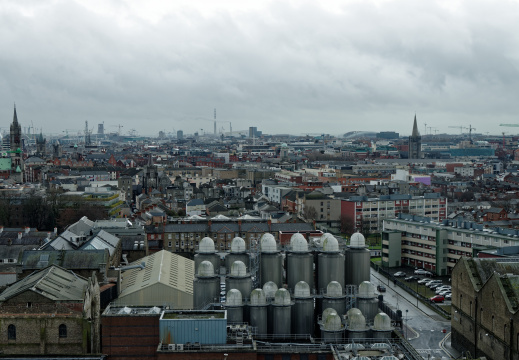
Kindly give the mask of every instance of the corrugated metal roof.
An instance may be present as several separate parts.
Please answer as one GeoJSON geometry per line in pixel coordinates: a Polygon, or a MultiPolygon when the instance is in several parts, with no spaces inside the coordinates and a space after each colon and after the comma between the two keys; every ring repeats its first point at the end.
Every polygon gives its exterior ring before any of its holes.
{"type": "Polygon", "coordinates": [[[194,266],[194,261],[172,253],[163,250],[141,259],[131,264],[139,264],[144,261],[146,265],[144,270],[136,269],[132,269],[123,273],[122,289],[121,297],[133,292],[139,291],[146,287],[156,283],[161,283],[191,295],[193,294],[194,266]]]}
{"type": "Polygon", "coordinates": [[[22,268],[23,270],[42,269],[52,264],[58,265],[67,269],[99,269],[101,264],[106,264],[109,260],[108,251],[104,250],[95,250],[83,251],[79,250],[71,251],[61,251],[51,250],[47,251],[41,250],[34,250],[24,251],[21,260],[22,268]]]}
{"type": "Polygon", "coordinates": [[[84,294],[88,281],[84,278],[75,274],[71,271],[67,270],[55,265],[51,265],[45,269],[34,273],[23,279],[13,284],[0,294],[0,301],[4,301],[26,291],[33,291],[49,299],[56,301],[80,301],[84,300],[84,294]]]}

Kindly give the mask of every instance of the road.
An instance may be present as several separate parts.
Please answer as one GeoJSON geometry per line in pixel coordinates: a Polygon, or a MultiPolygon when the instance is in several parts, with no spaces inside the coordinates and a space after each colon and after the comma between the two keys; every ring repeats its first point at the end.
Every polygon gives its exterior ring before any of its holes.
{"type": "Polygon", "coordinates": [[[449,359],[458,357],[459,355],[455,350],[450,347],[450,321],[446,320],[431,309],[417,300],[416,298],[399,287],[395,287],[393,283],[388,281],[386,277],[371,269],[371,281],[376,287],[379,283],[385,285],[387,292],[383,295],[385,301],[397,309],[401,310],[403,314],[404,332],[404,336],[408,339],[410,343],[424,359],[449,359]]]}

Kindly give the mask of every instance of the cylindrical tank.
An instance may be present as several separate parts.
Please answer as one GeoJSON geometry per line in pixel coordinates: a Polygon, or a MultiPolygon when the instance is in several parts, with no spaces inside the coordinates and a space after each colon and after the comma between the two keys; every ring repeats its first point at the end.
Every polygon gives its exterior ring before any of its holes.
{"type": "Polygon", "coordinates": [[[341,285],[337,281],[333,281],[328,284],[325,294],[322,299],[322,309],[331,308],[335,309],[337,313],[341,316],[346,313],[346,297],[343,293],[341,285]]]}
{"type": "Polygon", "coordinates": [[[305,281],[300,281],[295,285],[294,296],[294,305],[292,306],[291,317],[292,322],[291,326],[293,334],[308,335],[313,335],[314,329],[314,299],[311,295],[309,286],[305,281]]]}
{"type": "MultiPolygon", "coordinates": [[[[249,254],[246,253],[247,250],[245,242],[241,237],[236,237],[231,241],[231,246],[230,253],[226,254],[225,260],[226,274],[230,273],[232,264],[236,261],[241,261],[245,264],[247,272],[250,272],[249,265],[250,265],[249,254]]],[[[243,294],[245,296],[249,295],[243,294]]]]}
{"type": "Polygon", "coordinates": [[[196,276],[193,282],[193,303],[194,309],[199,309],[208,303],[219,301],[220,285],[220,281],[219,276],[215,275],[213,265],[210,261],[202,261],[199,266],[196,276]]]}
{"type": "Polygon", "coordinates": [[[369,333],[369,329],[366,325],[366,322],[364,317],[359,309],[352,308],[348,313],[348,339],[363,339],[367,338],[369,333]],[[352,312],[351,310],[357,310],[352,312]]]}
{"type": "Polygon", "coordinates": [[[268,333],[267,316],[267,309],[268,305],[266,301],[266,297],[263,289],[255,289],[251,292],[250,299],[249,307],[250,317],[250,325],[256,328],[256,337],[261,338],[265,338],[268,333]]]}
{"type": "Polygon", "coordinates": [[[291,247],[291,252],[288,253],[287,258],[287,279],[288,289],[292,292],[299,281],[304,281],[309,285],[310,289],[314,289],[314,284],[313,255],[308,250],[308,244],[306,239],[299,233],[292,235],[290,243],[291,247]]]}
{"type": "Polygon", "coordinates": [[[379,313],[378,306],[378,301],[377,296],[375,293],[375,286],[371,283],[367,281],[363,281],[359,286],[357,298],[357,308],[361,311],[364,316],[366,321],[368,324],[372,323],[375,317],[379,313]]]}
{"type": "Polygon", "coordinates": [[[226,290],[234,289],[238,289],[241,294],[247,294],[243,296],[249,296],[252,290],[252,280],[250,274],[246,272],[246,267],[244,263],[240,261],[237,261],[232,264],[230,274],[226,278],[226,290]]]}
{"type": "Polygon", "coordinates": [[[226,297],[225,309],[227,310],[227,322],[231,324],[239,324],[243,323],[243,314],[244,310],[242,298],[242,295],[240,291],[236,289],[232,289],[227,292],[226,297]]]}
{"type": "Polygon", "coordinates": [[[390,339],[393,329],[391,325],[391,320],[387,314],[383,313],[378,313],[374,319],[374,324],[372,328],[372,338],[381,339],[390,339]]]}
{"type": "Polygon", "coordinates": [[[273,324],[272,328],[273,330],[272,334],[275,336],[285,336],[291,334],[291,307],[293,304],[291,301],[290,294],[287,290],[282,288],[277,290],[275,296],[273,304],[272,302],[273,310],[273,324]]]}
{"type": "Polygon", "coordinates": [[[345,252],[345,281],[346,285],[355,285],[357,286],[364,281],[370,281],[370,251],[366,248],[364,236],[359,231],[351,236],[350,241],[350,245],[345,252]]]}
{"type": "Polygon", "coordinates": [[[195,274],[198,273],[198,267],[202,261],[210,261],[213,265],[214,270],[216,275],[219,275],[220,267],[220,256],[216,252],[214,242],[211,238],[205,237],[200,241],[199,246],[198,253],[194,255],[195,274]]]}
{"type": "Polygon", "coordinates": [[[273,236],[269,233],[264,233],[261,238],[260,278],[260,284],[264,284],[269,281],[273,281],[279,288],[283,285],[283,278],[282,257],[281,253],[277,249],[277,245],[273,236]]]}
{"type": "Polygon", "coordinates": [[[275,295],[278,289],[278,287],[274,282],[270,281],[268,281],[263,285],[263,289],[266,299],[267,303],[269,304],[267,314],[268,312],[268,334],[272,334],[273,332],[273,315],[274,317],[272,302],[274,301],[275,295]]]}
{"type": "Polygon", "coordinates": [[[317,255],[317,272],[318,276],[317,281],[317,293],[320,294],[324,292],[328,284],[332,281],[337,281],[343,288],[345,284],[345,259],[344,254],[340,253],[338,242],[334,236],[326,232],[321,238],[320,242],[322,246],[321,252],[317,255]]]}
{"type": "Polygon", "coordinates": [[[345,328],[342,322],[341,316],[340,316],[335,312],[331,312],[325,316],[323,315],[322,323],[321,328],[321,337],[325,342],[330,343],[342,342],[344,335],[345,328]]]}

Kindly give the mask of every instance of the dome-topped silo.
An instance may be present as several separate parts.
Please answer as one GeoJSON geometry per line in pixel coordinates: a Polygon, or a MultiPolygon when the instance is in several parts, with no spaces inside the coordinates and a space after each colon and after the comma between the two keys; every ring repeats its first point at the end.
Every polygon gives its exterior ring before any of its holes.
{"type": "Polygon", "coordinates": [[[374,319],[374,323],[372,329],[372,337],[379,339],[390,339],[393,329],[390,318],[386,313],[381,312],[376,315],[374,319]]]}
{"type": "Polygon", "coordinates": [[[248,294],[244,296],[247,296],[251,293],[252,289],[252,281],[250,273],[247,273],[245,264],[241,261],[235,261],[231,266],[231,271],[226,277],[226,289],[237,289],[243,294],[248,294]]]}
{"type": "Polygon", "coordinates": [[[291,334],[291,307],[293,304],[291,300],[290,294],[287,290],[282,288],[277,290],[275,294],[274,301],[272,304],[273,308],[272,327],[272,335],[285,336],[291,334]]]}
{"type": "Polygon", "coordinates": [[[278,289],[278,287],[274,282],[270,281],[268,282],[266,282],[263,286],[263,290],[265,294],[267,300],[271,299],[273,300],[275,296],[275,294],[278,289]]]}
{"type": "Polygon", "coordinates": [[[214,267],[210,261],[204,260],[199,265],[193,283],[193,301],[194,309],[199,309],[208,303],[219,301],[220,283],[219,276],[215,274],[214,267]]]}
{"type": "Polygon", "coordinates": [[[227,319],[228,323],[233,324],[239,324],[243,323],[243,315],[244,309],[242,295],[240,291],[236,289],[232,289],[227,292],[225,306],[224,306],[227,311],[227,319]]]}
{"type": "Polygon", "coordinates": [[[345,281],[346,285],[355,285],[357,286],[364,281],[370,281],[370,251],[366,248],[364,236],[359,232],[352,234],[350,241],[350,245],[345,252],[345,281]]]}
{"type": "Polygon", "coordinates": [[[331,281],[327,287],[326,292],[323,296],[322,301],[322,307],[320,307],[324,309],[331,308],[335,309],[337,313],[341,316],[345,314],[346,310],[346,295],[344,295],[342,286],[336,281],[331,281]]]}
{"type": "Polygon", "coordinates": [[[247,247],[245,242],[243,238],[239,237],[235,237],[231,242],[230,252],[226,255],[225,260],[226,273],[230,273],[232,264],[236,261],[240,261],[245,264],[248,272],[251,270],[249,268],[250,264],[250,260],[249,255],[247,252],[247,247]]]}
{"type": "Polygon", "coordinates": [[[345,328],[340,315],[335,312],[330,312],[325,314],[323,313],[321,329],[321,337],[325,342],[330,343],[342,342],[344,335],[345,328]]]}
{"type": "Polygon", "coordinates": [[[309,285],[305,281],[300,281],[295,285],[294,294],[294,304],[292,308],[291,318],[292,322],[291,326],[293,334],[306,335],[312,336],[314,332],[314,297],[311,296],[309,285]]]}
{"type": "Polygon", "coordinates": [[[358,311],[349,312],[347,317],[348,325],[348,339],[364,339],[368,337],[369,329],[366,325],[366,321],[364,316],[359,309],[355,309],[358,311]]]}
{"type": "Polygon", "coordinates": [[[282,256],[277,247],[276,241],[272,234],[266,233],[262,235],[260,242],[261,251],[260,266],[260,285],[264,284],[269,281],[273,281],[279,288],[283,285],[283,279],[282,256]]]}
{"type": "Polygon", "coordinates": [[[359,286],[357,297],[357,307],[362,313],[365,317],[367,323],[371,324],[379,311],[378,306],[378,301],[377,296],[375,292],[375,286],[368,281],[363,281],[359,286]]]}
{"type": "Polygon", "coordinates": [[[295,286],[299,281],[303,281],[307,283],[312,290],[314,286],[314,271],[313,256],[308,249],[308,243],[302,234],[296,233],[291,237],[290,244],[291,251],[287,253],[287,283],[289,291],[293,291],[295,286]]]}
{"type": "Polygon", "coordinates": [[[345,284],[345,257],[340,251],[337,239],[332,235],[328,233],[324,233],[320,240],[322,247],[317,257],[317,293],[322,294],[326,289],[326,288],[331,281],[337,281],[343,288],[345,284]]]}
{"type": "Polygon", "coordinates": [[[220,256],[217,254],[214,242],[210,237],[204,237],[199,243],[197,253],[194,257],[195,273],[197,273],[199,264],[203,261],[210,261],[213,265],[215,273],[219,275],[220,267],[220,256]]]}
{"type": "Polygon", "coordinates": [[[268,317],[267,310],[268,305],[265,294],[264,289],[253,289],[250,295],[249,311],[250,313],[250,325],[256,328],[256,338],[266,338],[268,333],[268,326],[267,321],[268,317]]]}

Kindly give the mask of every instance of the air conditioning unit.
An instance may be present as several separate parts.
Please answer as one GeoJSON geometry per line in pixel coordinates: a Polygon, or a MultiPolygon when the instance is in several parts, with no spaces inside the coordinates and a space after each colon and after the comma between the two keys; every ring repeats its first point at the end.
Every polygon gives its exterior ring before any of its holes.
{"type": "Polygon", "coordinates": [[[176,344],[168,344],[168,350],[176,350],[176,344]]]}
{"type": "Polygon", "coordinates": [[[177,344],[176,346],[176,350],[183,351],[184,349],[184,344],[177,344]]]}

